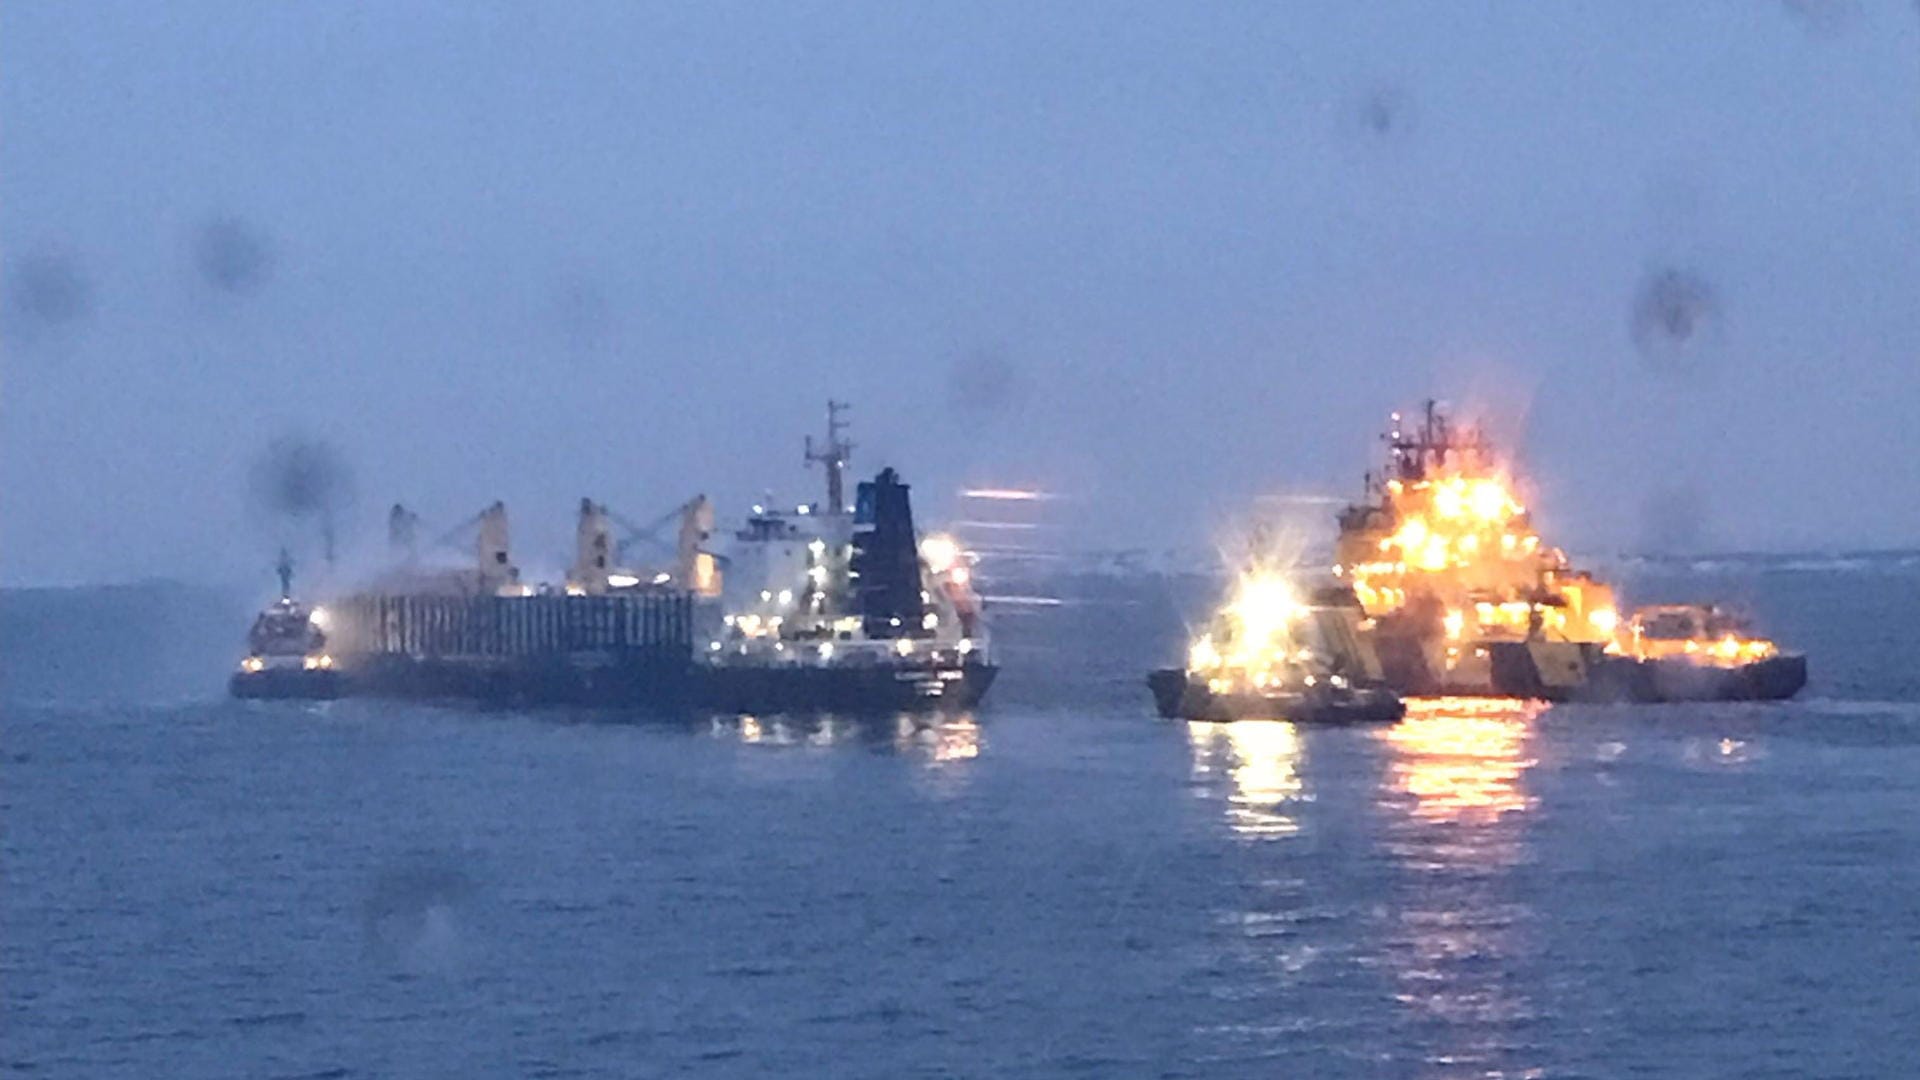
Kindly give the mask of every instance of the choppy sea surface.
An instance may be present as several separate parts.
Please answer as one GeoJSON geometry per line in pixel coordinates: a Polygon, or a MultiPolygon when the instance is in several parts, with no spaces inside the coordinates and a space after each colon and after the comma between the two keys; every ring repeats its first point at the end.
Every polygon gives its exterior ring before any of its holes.
{"type": "Polygon", "coordinates": [[[1160,580],[1055,582],[1059,604],[1002,611],[1003,684],[977,713],[943,720],[653,717],[614,713],[476,711],[357,702],[276,705],[225,701],[220,686],[245,627],[246,603],[177,587],[10,593],[0,598],[0,1069],[24,1076],[1435,1076],[1904,1076],[1920,1058],[1920,637],[1920,567],[1868,560],[1868,565],[1637,567],[1638,597],[1733,596],[1813,660],[1813,683],[1794,704],[1543,709],[1479,702],[1428,702],[1392,728],[1172,724],[1152,718],[1140,673],[1174,657],[1199,586],[1160,580]]]}

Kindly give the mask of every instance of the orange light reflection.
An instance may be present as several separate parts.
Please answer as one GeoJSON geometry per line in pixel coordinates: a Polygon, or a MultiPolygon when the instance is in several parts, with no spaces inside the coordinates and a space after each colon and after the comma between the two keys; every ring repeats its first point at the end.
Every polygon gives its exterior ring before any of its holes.
{"type": "Polygon", "coordinates": [[[1301,745],[1297,726],[1285,721],[1244,720],[1227,723],[1189,722],[1188,729],[1196,779],[1216,772],[1223,757],[1232,788],[1227,797],[1226,817],[1229,827],[1242,836],[1269,838],[1298,834],[1299,823],[1285,811],[1288,805],[1305,797],[1299,770],[1301,745]]]}
{"type": "Polygon", "coordinates": [[[1445,820],[1485,820],[1529,808],[1534,802],[1522,783],[1524,772],[1536,762],[1526,754],[1526,742],[1533,720],[1548,708],[1547,703],[1493,698],[1408,699],[1406,719],[1379,734],[1392,748],[1390,774],[1393,788],[1415,799],[1414,813],[1421,818],[1445,820]]]}

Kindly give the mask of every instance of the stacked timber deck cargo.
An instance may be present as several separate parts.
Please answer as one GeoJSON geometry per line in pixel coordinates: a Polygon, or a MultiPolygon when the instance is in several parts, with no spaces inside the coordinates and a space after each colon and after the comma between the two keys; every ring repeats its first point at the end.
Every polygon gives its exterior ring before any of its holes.
{"type": "Polygon", "coordinates": [[[352,692],[402,697],[467,698],[505,702],[606,703],[641,700],[669,704],[685,700],[690,684],[694,612],[691,593],[664,591],[631,595],[438,596],[357,594],[329,607],[337,666],[352,692]]]}

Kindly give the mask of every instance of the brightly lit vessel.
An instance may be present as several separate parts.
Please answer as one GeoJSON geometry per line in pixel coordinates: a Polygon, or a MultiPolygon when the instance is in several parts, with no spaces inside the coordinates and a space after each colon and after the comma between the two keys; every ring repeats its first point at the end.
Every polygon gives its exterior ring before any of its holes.
{"type": "Polygon", "coordinates": [[[1258,719],[1316,723],[1396,722],[1405,713],[1401,700],[1383,684],[1381,670],[1359,633],[1359,614],[1347,605],[1309,605],[1301,602],[1285,573],[1257,558],[1237,574],[1232,595],[1189,646],[1186,667],[1156,670],[1147,679],[1162,717],[1204,721],[1258,719]]]}
{"type": "Polygon", "coordinates": [[[325,612],[307,607],[292,596],[292,560],[283,549],[276,567],[280,582],[280,596],[258,614],[248,633],[248,653],[230,678],[229,689],[234,697],[323,699],[338,696],[341,685],[325,632],[325,612]]]}
{"type": "Polygon", "coordinates": [[[995,677],[980,601],[971,588],[971,559],[949,538],[916,533],[906,484],[889,468],[857,487],[853,505],[844,499],[844,472],[850,449],[837,403],[830,406],[827,442],[807,449],[807,461],[825,465],[827,501],[781,510],[758,504],[725,553],[708,550],[715,524],[709,500],[698,495],[648,524],[635,525],[590,498],[581,501],[574,561],[562,583],[524,583],[510,552],[506,507],[498,502],[443,536],[442,545],[469,534],[473,564],[432,569],[415,546],[418,517],[397,505],[388,518],[395,563],[366,589],[329,599],[324,620],[285,597],[262,616],[255,637],[285,643],[265,651],[257,642],[232,680],[236,696],[381,696],[477,700],[507,704],[570,703],[686,707],[733,712],[888,711],[967,707],[981,700],[995,677]],[[313,679],[267,683],[263,673],[293,668],[296,659],[313,679]],[[658,546],[657,564],[628,548],[644,541],[658,546]],[[675,539],[656,535],[678,524],[675,539]]]}
{"type": "Polygon", "coordinates": [[[1774,699],[1790,697],[1805,684],[1806,660],[1750,635],[1737,622],[1708,609],[1658,608],[1621,619],[1611,586],[1572,566],[1563,552],[1542,542],[1515,493],[1510,475],[1479,428],[1454,423],[1431,401],[1411,428],[1394,414],[1386,470],[1366,477],[1366,499],[1341,511],[1330,601],[1354,604],[1364,617],[1362,628],[1388,683],[1404,695],[1494,695],[1560,700],[1625,700],[1774,699]]]}

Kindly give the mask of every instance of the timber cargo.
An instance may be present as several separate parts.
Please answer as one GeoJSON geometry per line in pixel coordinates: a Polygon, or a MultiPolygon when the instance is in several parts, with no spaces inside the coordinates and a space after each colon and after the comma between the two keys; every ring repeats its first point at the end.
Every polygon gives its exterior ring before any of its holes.
{"type": "Polygon", "coordinates": [[[693,603],[688,593],[630,596],[439,597],[356,594],[326,607],[343,693],[414,698],[470,698],[509,703],[679,703],[690,700],[693,603]]]}
{"type": "Polygon", "coordinates": [[[692,653],[694,605],[690,594],[663,592],[654,594],[591,596],[459,597],[355,594],[327,605],[325,617],[336,653],[347,656],[391,655],[481,663],[556,656],[596,656],[646,663],[684,663],[692,653]]]}

